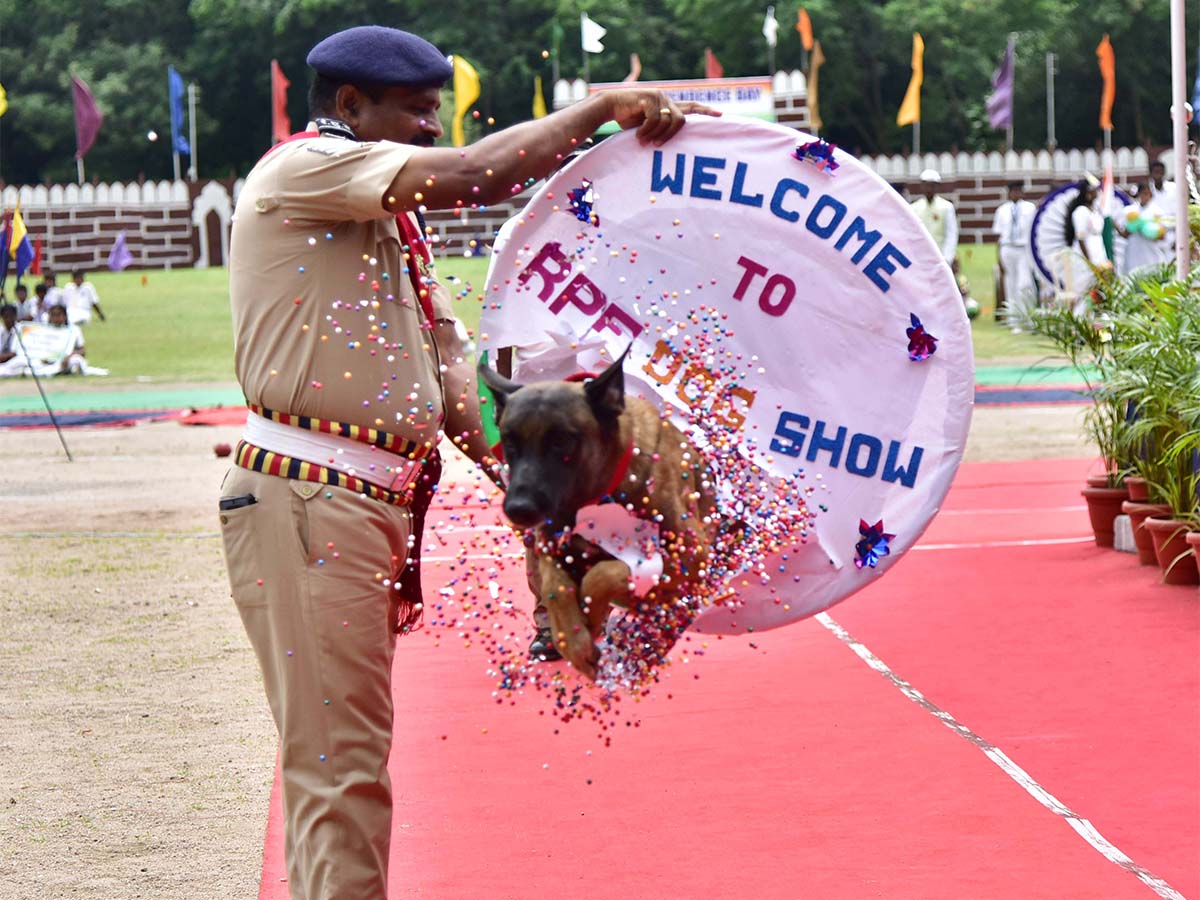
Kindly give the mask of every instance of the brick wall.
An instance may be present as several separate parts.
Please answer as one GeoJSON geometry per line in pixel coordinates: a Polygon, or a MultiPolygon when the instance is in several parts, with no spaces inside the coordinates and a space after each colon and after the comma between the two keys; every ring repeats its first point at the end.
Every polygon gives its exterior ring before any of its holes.
{"type": "Polygon", "coordinates": [[[196,259],[196,243],[192,221],[192,189],[203,186],[166,181],[127,184],[69,185],[6,187],[1,195],[4,207],[11,210],[19,200],[23,217],[32,238],[43,241],[43,267],[67,271],[77,269],[91,270],[106,267],[108,256],[119,232],[126,232],[126,243],[134,259],[131,268],[166,268],[193,265],[196,259]]]}

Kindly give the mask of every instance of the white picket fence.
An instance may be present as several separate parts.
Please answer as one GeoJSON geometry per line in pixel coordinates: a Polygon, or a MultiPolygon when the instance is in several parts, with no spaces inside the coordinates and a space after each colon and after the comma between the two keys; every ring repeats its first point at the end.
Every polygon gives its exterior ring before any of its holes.
{"type": "Polygon", "coordinates": [[[185,182],[166,180],[158,181],[148,180],[141,184],[134,182],[125,183],[119,182],[81,185],[71,184],[6,186],[0,194],[0,200],[5,208],[11,209],[19,202],[23,210],[56,207],[75,208],[93,206],[153,206],[190,205],[189,192],[185,182]]]}

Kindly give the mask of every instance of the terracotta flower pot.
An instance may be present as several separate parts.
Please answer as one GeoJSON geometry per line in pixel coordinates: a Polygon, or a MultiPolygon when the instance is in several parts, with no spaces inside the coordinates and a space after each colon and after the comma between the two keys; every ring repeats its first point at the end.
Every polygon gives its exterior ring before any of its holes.
{"type": "Polygon", "coordinates": [[[1143,524],[1146,518],[1150,516],[1168,516],[1170,512],[1170,506],[1166,504],[1155,504],[1135,502],[1131,499],[1122,503],[1121,511],[1129,516],[1140,564],[1146,565],[1157,565],[1157,556],[1155,552],[1153,539],[1148,529],[1143,524]]]}
{"type": "Polygon", "coordinates": [[[1189,531],[1185,537],[1188,544],[1192,548],[1193,557],[1197,559],[1198,568],[1200,568],[1200,531],[1189,531]]]}
{"type": "Polygon", "coordinates": [[[1087,486],[1080,492],[1087,502],[1089,515],[1094,534],[1096,545],[1100,547],[1114,547],[1114,520],[1121,511],[1121,504],[1129,497],[1126,487],[1114,488],[1087,486]]]}
{"type": "Polygon", "coordinates": [[[1167,518],[1147,517],[1143,526],[1150,531],[1153,536],[1158,563],[1163,572],[1163,584],[1200,584],[1200,571],[1197,567],[1197,559],[1193,553],[1188,552],[1190,548],[1186,539],[1187,522],[1167,518]]]}
{"type": "Polygon", "coordinates": [[[1129,500],[1132,502],[1147,502],[1149,494],[1148,486],[1144,478],[1137,476],[1127,476],[1124,482],[1129,491],[1129,500]]]}
{"type": "Polygon", "coordinates": [[[1106,474],[1087,475],[1086,482],[1089,487],[1095,487],[1104,488],[1108,486],[1109,479],[1106,474]]]}

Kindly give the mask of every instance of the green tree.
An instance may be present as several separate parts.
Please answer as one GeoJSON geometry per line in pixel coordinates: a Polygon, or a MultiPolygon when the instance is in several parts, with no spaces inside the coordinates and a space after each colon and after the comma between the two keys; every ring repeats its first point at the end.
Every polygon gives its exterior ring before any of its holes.
{"type": "MultiPolygon", "coordinates": [[[[292,83],[287,107],[297,130],[307,121],[308,51],[320,38],[349,25],[375,23],[408,29],[471,61],[481,75],[480,118],[467,120],[472,137],[530,117],[534,75],[542,75],[548,102],[552,100],[552,35],[556,24],[563,32],[558,71],[568,79],[584,71],[578,24],[581,8],[608,29],[603,53],[589,57],[592,81],[620,81],[633,51],[641,56],[644,80],[701,77],[706,45],[718,55],[729,77],[766,72],[762,0],[512,0],[500,6],[456,0],[102,0],[83,4],[70,0],[0,1],[0,76],[11,105],[0,123],[0,177],[15,183],[73,179],[75,146],[69,72],[89,82],[107,119],[86,161],[88,176],[106,180],[169,176],[171,169],[166,67],[170,63],[201,89],[197,127],[201,175],[244,175],[270,144],[270,59],[277,59],[292,83]],[[153,144],[145,138],[151,129],[162,137],[153,144]]],[[[1000,148],[1006,136],[988,127],[984,100],[1010,32],[1017,32],[1015,135],[1017,147],[1042,147],[1046,140],[1045,52],[1058,53],[1057,126],[1059,146],[1092,146],[1102,139],[1096,122],[1101,88],[1094,48],[1107,31],[1116,49],[1117,73],[1114,144],[1170,143],[1168,0],[804,0],[827,60],[821,76],[824,134],[853,152],[904,152],[910,145],[910,129],[895,126],[895,116],[908,81],[912,31],[920,30],[926,43],[921,147],[932,150],[1000,148]]],[[[779,68],[799,68],[804,58],[794,26],[800,0],[775,4],[781,26],[775,60],[779,68]]]]}

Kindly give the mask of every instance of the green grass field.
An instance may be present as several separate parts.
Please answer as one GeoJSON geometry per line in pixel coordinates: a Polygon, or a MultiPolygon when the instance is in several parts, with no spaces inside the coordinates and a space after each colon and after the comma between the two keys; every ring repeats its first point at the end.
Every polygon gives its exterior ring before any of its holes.
{"type": "MultiPolygon", "coordinates": [[[[109,377],[88,379],[89,390],[103,384],[115,386],[130,382],[227,382],[233,380],[232,337],[228,298],[228,276],[225,269],[180,269],[169,271],[96,272],[92,277],[109,321],[94,321],[85,328],[88,357],[95,365],[109,369],[109,377]]],[[[1050,357],[1050,347],[1027,335],[1015,335],[992,320],[993,292],[991,270],[995,260],[995,245],[965,245],[960,248],[960,263],[983,310],[972,326],[976,358],[981,365],[993,360],[1036,362],[1050,357]]],[[[439,272],[456,296],[455,305],[458,316],[472,331],[477,327],[481,308],[479,299],[487,269],[487,258],[447,257],[437,264],[439,272]]]]}

